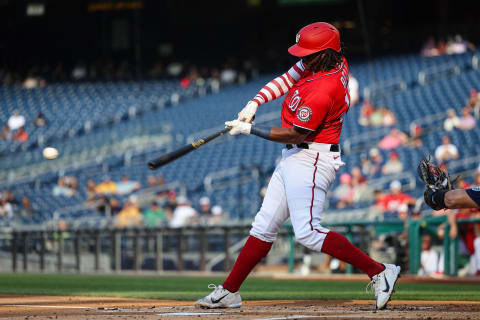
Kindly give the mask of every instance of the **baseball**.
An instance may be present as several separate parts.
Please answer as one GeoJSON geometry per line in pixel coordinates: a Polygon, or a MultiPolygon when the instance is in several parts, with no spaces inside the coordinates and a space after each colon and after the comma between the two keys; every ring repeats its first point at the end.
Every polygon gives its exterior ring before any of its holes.
{"type": "Polygon", "coordinates": [[[43,155],[46,159],[51,160],[56,159],[58,157],[58,153],[59,154],[57,149],[52,147],[48,147],[43,149],[43,155]]]}

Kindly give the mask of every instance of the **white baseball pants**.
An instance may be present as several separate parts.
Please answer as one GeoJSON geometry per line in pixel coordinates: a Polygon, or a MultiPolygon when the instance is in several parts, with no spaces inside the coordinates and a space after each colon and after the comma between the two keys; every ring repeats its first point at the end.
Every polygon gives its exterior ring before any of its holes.
{"type": "Polygon", "coordinates": [[[268,242],[275,241],[278,231],[286,220],[290,218],[297,241],[309,249],[320,252],[325,238],[329,230],[321,226],[321,217],[328,188],[334,182],[337,170],[344,164],[340,157],[340,152],[318,151],[307,149],[300,149],[295,147],[289,150],[285,149],[282,152],[282,158],[275,170],[268,185],[266,194],[260,210],[255,217],[250,234],[258,239],[268,242]]]}

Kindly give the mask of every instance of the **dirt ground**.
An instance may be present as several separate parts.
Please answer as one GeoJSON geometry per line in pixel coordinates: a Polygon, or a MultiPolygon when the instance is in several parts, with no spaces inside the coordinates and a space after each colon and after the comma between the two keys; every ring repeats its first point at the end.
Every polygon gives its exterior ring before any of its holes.
{"type": "Polygon", "coordinates": [[[39,296],[22,296],[0,295],[0,319],[20,319],[24,320],[57,319],[80,320],[95,319],[193,319],[253,319],[272,320],[295,319],[461,319],[480,319],[480,302],[438,301],[391,301],[387,310],[374,312],[374,302],[365,300],[353,301],[246,301],[241,309],[211,310],[197,309],[192,306],[192,302],[138,299],[85,297],[39,296]]]}

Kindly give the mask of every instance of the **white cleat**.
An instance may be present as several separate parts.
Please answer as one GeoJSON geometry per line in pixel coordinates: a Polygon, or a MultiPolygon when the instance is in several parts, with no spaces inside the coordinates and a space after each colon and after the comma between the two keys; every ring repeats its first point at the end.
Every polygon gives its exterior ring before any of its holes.
{"type": "Polygon", "coordinates": [[[373,292],[375,292],[376,300],[376,309],[383,309],[385,308],[393,293],[395,284],[399,276],[401,268],[398,266],[391,264],[384,264],[385,270],[378,274],[372,277],[371,282],[367,285],[367,289],[370,287],[373,292]]]}
{"type": "Polygon", "coordinates": [[[215,289],[209,295],[196,301],[194,305],[195,307],[206,308],[238,308],[242,306],[242,302],[241,297],[238,292],[233,293],[228,290],[223,288],[221,285],[218,286],[211,284],[207,287],[210,289],[215,289]]]}

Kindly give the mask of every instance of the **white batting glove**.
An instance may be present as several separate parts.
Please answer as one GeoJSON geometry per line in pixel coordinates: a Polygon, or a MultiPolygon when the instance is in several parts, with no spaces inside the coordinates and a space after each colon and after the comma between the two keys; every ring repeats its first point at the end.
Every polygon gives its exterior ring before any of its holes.
{"type": "Polygon", "coordinates": [[[256,101],[249,101],[246,105],[238,114],[238,120],[243,121],[250,123],[253,122],[253,119],[259,106],[256,101]]]}
{"type": "Polygon", "coordinates": [[[230,132],[229,130],[230,135],[234,136],[235,135],[242,134],[249,135],[251,130],[252,124],[248,123],[249,122],[239,121],[237,118],[236,120],[224,122],[226,126],[231,128],[230,132]]]}

